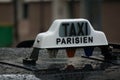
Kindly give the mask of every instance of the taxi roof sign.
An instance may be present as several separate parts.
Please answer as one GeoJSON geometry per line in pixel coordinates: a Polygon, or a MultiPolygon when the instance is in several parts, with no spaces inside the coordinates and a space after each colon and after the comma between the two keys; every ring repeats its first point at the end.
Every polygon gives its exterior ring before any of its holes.
{"type": "Polygon", "coordinates": [[[55,20],[52,24],[47,32],[39,33],[36,38],[34,43],[33,47],[40,48],[59,48],[76,47],[80,47],[93,46],[97,46],[108,45],[108,44],[105,34],[103,32],[94,30],[92,26],[88,20],[84,19],[57,19],[59,20],[55,20]]]}

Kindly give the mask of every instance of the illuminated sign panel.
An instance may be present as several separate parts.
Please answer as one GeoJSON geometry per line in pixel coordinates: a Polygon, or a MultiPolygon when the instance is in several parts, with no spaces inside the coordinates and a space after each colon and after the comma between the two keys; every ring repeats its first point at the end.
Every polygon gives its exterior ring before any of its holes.
{"type": "Polygon", "coordinates": [[[59,36],[61,37],[65,37],[78,36],[86,36],[90,34],[90,28],[87,22],[70,22],[68,23],[62,23],[59,30],[59,36]]]}
{"type": "Polygon", "coordinates": [[[56,41],[57,46],[59,44],[72,44],[87,43],[93,43],[93,37],[91,36],[87,36],[90,35],[90,27],[88,23],[84,21],[85,22],[65,22],[60,25],[59,34],[59,36],[62,38],[57,38],[56,41]]]}

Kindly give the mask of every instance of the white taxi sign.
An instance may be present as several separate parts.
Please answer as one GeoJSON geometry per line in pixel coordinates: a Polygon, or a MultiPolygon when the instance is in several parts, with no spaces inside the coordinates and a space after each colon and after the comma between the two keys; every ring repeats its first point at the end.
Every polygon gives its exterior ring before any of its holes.
{"type": "Polygon", "coordinates": [[[33,47],[40,48],[59,48],[74,47],[78,47],[93,46],[108,45],[108,44],[105,34],[103,32],[94,30],[92,26],[91,25],[88,20],[84,19],[57,19],[59,20],[55,20],[47,32],[45,32],[38,34],[35,40],[33,47]]]}

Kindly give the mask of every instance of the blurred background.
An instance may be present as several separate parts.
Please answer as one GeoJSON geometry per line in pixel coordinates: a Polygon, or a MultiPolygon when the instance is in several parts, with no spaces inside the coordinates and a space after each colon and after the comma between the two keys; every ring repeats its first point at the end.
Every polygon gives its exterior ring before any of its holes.
{"type": "Polygon", "coordinates": [[[20,42],[26,40],[30,40],[35,39],[36,35],[41,32],[47,31],[52,23],[55,19],[82,18],[88,19],[96,30],[100,30],[104,32],[106,35],[109,42],[118,43],[120,43],[120,0],[0,0],[0,47],[13,47],[20,42]]]}

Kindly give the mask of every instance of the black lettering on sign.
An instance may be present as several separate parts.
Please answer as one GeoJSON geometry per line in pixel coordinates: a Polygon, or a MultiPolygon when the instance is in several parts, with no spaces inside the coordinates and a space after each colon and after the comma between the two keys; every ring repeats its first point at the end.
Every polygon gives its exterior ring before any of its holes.
{"type": "Polygon", "coordinates": [[[88,37],[88,43],[93,43],[93,37],[88,37]]]}
{"type": "Polygon", "coordinates": [[[64,23],[61,25],[65,28],[64,29],[65,36],[69,36],[67,34],[68,32],[67,31],[68,25],[69,27],[69,23],[64,23]]]}
{"type": "Polygon", "coordinates": [[[67,44],[71,44],[71,38],[67,38],[67,44]]]}
{"type": "Polygon", "coordinates": [[[83,43],[87,43],[87,37],[84,37],[83,39],[83,43]]]}
{"type": "Polygon", "coordinates": [[[82,30],[84,23],[79,24],[81,23],[77,23],[78,25],[78,36],[83,35],[84,35],[83,28],[82,30]]]}
{"type": "Polygon", "coordinates": [[[61,39],[59,38],[56,39],[56,44],[59,44],[61,41],[61,39]]]}
{"type": "Polygon", "coordinates": [[[69,34],[69,36],[76,36],[76,32],[74,23],[72,23],[70,27],[69,34]]]}
{"type": "Polygon", "coordinates": [[[61,24],[59,30],[59,36],[61,37],[57,38],[56,39],[56,44],[59,45],[74,44],[80,44],[93,43],[93,36],[90,36],[90,27],[88,22],[84,21],[79,21],[81,22],[66,22],[61,24]]]}
{"type": "Polygon", "coordinates": [[[59,32],[60,37],[66,37],[79,36],[85,36],[90,34],[90,30],[89,26],[87,22],[70,22],[66,23],[62,23],[60,27],[59,32]]]}
{"type": "Polygon", "coordinates": [[[79,42],[79,37],[76,37],[75,39],[75,43],[78,44],[79,42]]]}
{"type": "Polygon", "coordinates": [[[74,36],[72,39],[72,43],[74,44],[74,36]]]}
{"type": "Polygon", "coordinates": [[[80,37],[80,43],[83,43],[83,39],[84,38],[80,37]]]}
{"type": "Polygon", "coordinates": [[[62,44],[66,44],[66,41],[63,37],[61,43],[62,44]]]}
{"type": "Polygon", "coordinates": [[[86,37],[76,37],[62,38],[57,38],[56,40],[56,44],[58,45],[61,44],[59,45],[66,44],[80,44],[89,43],[93,43],[93,37],[92,36],[90,37],[84,36],[86,37]]]}

